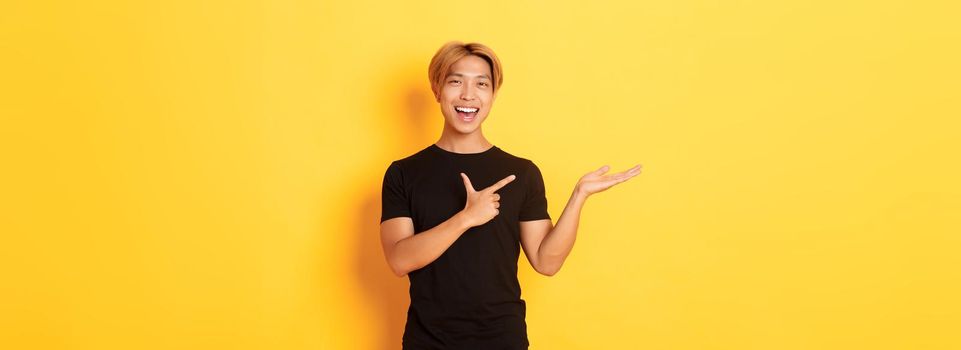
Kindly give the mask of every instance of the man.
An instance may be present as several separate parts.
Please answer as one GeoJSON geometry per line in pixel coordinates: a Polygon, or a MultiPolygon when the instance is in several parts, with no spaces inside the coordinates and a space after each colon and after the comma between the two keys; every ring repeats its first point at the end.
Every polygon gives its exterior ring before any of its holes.
{"type": "Polygon", "coordinates": [[[444,129],[438,141],[410,156],[392,162],[385,173],[382,192],[381,238],[388,265],[397,276],[409,275],[410,283],[410,304],[403,340],[403,349],[527,349],[526,307],[517,278],[518,241],[534,270],[549,277],[557,273],[573,246],[581,209],[588,197],[640,174],[640,165],[618,174],[606,175],[608,165],[586,174],[577,184],[555,227],[548,213],[543,179],[538,167],[530,160],[514,156],[490,143],[483,135],[481,125],[489,113],[503,80],[500,62],[491,49],[479,43],[449,42],[440,48],[431,61],[428,72],[432,89],[445,120],[444,129]]]}

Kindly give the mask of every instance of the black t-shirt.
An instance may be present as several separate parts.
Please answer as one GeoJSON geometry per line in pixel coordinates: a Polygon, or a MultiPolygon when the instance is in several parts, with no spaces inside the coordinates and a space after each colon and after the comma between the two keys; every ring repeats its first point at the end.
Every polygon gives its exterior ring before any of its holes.
{"type": "Polygon", "coordinates": [[[403,340],[403,349],[528,349],[526,306],[517,277],[517,267],[520,250],[520,221],[549,219],[543,179],[538,167],[530,160],[514,156],[494,146],[480,153],[453,153],[433,144],[410,156],[392,162],[386,171],[383,182],[381,222],[396,217],[411,217],[416,234],[437,226],[463,209],[466,203],[466,191],[460,172],[467,174],[475,190],[479,191],[512,174],[517,178],[495,192],[501,195],[498,215],[485,224],[468,229],[437,259],[420,269],[410,272],[410,303],[403,340]]]}

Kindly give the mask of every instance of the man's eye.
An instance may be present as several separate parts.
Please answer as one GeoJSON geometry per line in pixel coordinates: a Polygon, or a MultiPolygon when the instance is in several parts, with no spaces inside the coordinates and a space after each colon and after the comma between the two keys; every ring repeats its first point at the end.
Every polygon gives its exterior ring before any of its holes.
{"type": "Polygon", "coordinates": [[[461,81],[457,80],[451,80],[450,83],[458,83],[461,81]]]}
{"type": "Polygon", "coordinates": [[[489,85],[485,82],[481,82],[480,85],[484,86],[488,86],[489,85]]]}

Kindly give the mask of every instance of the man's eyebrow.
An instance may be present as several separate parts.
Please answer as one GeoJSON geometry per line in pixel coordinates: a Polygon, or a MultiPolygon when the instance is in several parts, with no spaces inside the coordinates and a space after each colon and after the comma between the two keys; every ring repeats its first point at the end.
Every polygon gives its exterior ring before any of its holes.
{"type": "MultiPolygon", "coordinates": [[[[461,73],[451,73],[447,75],[447,77],[454,76],[464,77],[465,75],[461,73]]],[[[491,78],[486,74],[481,74],[483,75],[478,75],[478,77],[490,80],[491,78]]]]}

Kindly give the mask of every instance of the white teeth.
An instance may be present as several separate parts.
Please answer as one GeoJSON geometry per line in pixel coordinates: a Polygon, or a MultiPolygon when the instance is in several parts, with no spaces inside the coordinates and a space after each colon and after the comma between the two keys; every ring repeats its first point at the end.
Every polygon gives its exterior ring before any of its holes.
{"type": "Polygon", "coordinates": [[[455,110],[466,113],[473,113],[478,111],[478,109],[477,108],[463,107],[455,107],[455,110]]]}

